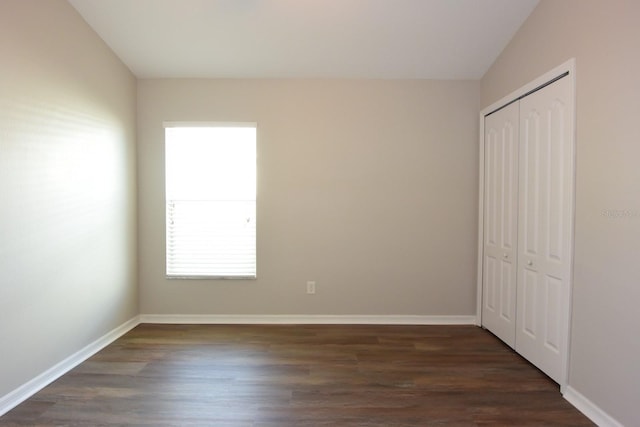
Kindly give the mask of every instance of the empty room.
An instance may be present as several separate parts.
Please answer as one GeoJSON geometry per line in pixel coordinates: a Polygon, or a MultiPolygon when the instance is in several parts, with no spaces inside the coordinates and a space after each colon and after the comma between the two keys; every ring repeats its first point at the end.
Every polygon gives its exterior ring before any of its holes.
{"type": "Polygon", "coordinates": [[[0,0],[0,387],[0,426],[91,425],[323,426],[640,425],[640,340],[634,313],[640,300],[640,44],[640,1],[629,0],[0,0]]]}

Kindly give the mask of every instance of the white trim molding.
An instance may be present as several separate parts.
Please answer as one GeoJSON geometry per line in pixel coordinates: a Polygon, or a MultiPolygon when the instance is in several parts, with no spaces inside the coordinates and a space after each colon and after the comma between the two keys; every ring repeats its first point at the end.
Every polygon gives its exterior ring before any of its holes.
{"type": "Polygon", "coordinates": [[[68,357],[16,389],[4,396],[0,397],[0,417],[51,383],[77,366],[120,337],[128,332],[139,324],[139,315],[122,324],[68,357]]]}
{"type": "Polygon", "coordinates": [[[623,424],[616,420],[576,390],[570,386],[567,386],[563,394],[563,397],[576,408],[596,424],[601,427],[624,427],[623,424]]]}
{"type": "Polygon", "coordinates": [[[474,315],[443,316],[401,315],[204,315],[182,314],[141,314],[139,323],[188,324],[360,324],[383,325],[474,325],[476,320],[474,315]]]}
{"type": "MultiPolygon", "coordinates": [[[[476,316],[472,315],[435,316],[425,315],[204,315],[182,314],[143,314],[134,317],[78,351],[13,391],[0,398],[0,417],[6,413],[122,336],[140,324],[144,323],[167,324],[294,324],[373,325],[476,325],[476,316]]],[[[573,388],[568,385],[562,395],[565,399],[599,426],[608,427],[622,427],[624,426],[573,388]]]]}
{"type": "Polygon", "coordinates": [[[145,314],[136,316],[122,324],[9,393],[0,398],[0,416],[5,414],[110,344],[137,326],[142,323],[173,324],[318,324],[403,325],[474,325],[477,318],[473,315],[436,316],[422,315],[230,315],[145,314]]]}

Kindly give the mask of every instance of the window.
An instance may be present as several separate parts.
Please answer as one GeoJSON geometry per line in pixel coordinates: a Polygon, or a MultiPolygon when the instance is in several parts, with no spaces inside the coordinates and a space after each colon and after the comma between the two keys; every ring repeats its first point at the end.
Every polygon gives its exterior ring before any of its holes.
{"type": "Polygon", "coordinates": [[[256,123],[250,123],[165,123],[166,223],[166,275],[170,278],[256,278],[256,123]]]}

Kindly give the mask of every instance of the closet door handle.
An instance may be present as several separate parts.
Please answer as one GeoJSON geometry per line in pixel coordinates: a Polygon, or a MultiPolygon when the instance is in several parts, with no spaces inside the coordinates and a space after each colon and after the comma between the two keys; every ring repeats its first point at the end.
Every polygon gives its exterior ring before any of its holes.
{"type": "Polygon", "coordinates": [[[527,265],[532,266],[533,264],[534,263],[530,260],[528,260],[527,263],[527,265]]]}

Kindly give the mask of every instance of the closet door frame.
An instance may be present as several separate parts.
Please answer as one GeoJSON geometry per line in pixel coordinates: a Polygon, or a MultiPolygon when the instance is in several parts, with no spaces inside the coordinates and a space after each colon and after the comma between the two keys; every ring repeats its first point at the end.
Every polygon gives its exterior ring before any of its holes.
{"type": "Polygon", "coordinates": [[[573,130],[570,143],[573,173],[573,190],[570,194],[570,230],[571,264],[568,282],[567,306],[563,315],[564,360],[560,382],[561,391],[563,394],[567,385],[569,367],[570,351],[570,333],[573,278],[573,260],[575,235],[574,231],[575,223],[575,165],[576,137],[575,132],[576,114],[575,101],[576,95],[575,58],[572,58],[525,85],[482,110],[479,115],[479,185],[478,242],[477,282],[476,326],[482,326],[483,269],[484,218],[485,156],[484,148],[485,126],[485,116],[511,103],[516,102],[525,96],[565,75],[571,82],[571,97],[573,116],[570,118],[573,130]]]}

